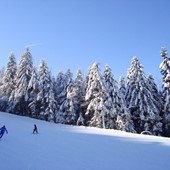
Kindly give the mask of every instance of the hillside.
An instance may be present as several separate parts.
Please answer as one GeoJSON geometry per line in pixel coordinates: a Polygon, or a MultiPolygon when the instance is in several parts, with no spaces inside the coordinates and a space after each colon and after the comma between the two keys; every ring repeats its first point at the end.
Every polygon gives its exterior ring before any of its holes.
{"type": "Polygon", "coordinates": [[[4,135],[0,140],[0,169],[5,170],[170,170],[170,139],[168,138],[134,134],[113,130],[109,130],[79,126],[81,127],[56,124],[47,122],[0,112],[0,126],[6,125],[9,133],[4,135]],[[34,123],[38,126],[39,134],[36,135],[32,134],[32,131],[34,123]]]}

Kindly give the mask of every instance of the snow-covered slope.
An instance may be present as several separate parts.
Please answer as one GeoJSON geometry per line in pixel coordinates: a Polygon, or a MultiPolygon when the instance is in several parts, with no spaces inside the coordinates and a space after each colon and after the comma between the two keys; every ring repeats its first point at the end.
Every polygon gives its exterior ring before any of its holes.
{"type": "Polygon", "coordinates": [[[0,169],[3,170],[170,170],[170,139],[166,138],[134,134],[113,130],[108,130],[95,128],[85,127],[70,126],[51,123],[46,122],[25,117],[22,117],[0,112],[0,126],[6,125],[9,133],[4,135],[0,142],[0,169]],[[34,123],[38,125],[39,134],[33,136],[32,131],[34,123]]]}

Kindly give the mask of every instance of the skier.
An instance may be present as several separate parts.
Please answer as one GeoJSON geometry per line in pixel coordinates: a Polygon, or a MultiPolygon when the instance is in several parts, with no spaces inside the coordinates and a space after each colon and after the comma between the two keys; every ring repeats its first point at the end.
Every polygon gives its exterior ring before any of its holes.
{"type": "Polygon", "coordinates": [[[8,132],[6,128],[4,124],[4,126],[0,128],[0,140],[6,131],[6,135],[8,132]]]}
{"type": "Polygon", "coordinates": [[[34,125],[33,134],[38,133],[37,127],[35,123],[34,125]]]}

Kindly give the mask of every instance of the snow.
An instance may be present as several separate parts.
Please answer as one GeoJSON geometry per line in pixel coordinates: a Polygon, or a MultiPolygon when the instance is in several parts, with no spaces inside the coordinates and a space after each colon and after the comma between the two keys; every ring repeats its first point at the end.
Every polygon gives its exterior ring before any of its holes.
{"type": "Polygon", "coordinates": [[[101,129],[97,128],[80,126],[73,126],[56,124],[34,119],[9,114],[0,112],[0,126],[6,125],[6,127],[9,133],[4,135],[0,140],[0,169],[5,170],[79,170],[170,170],[170,163],[169,159],[170,155],[170,138],[166,138],[146,135],[141,135],[123,132],[122,131],[101,129]],[[33,126],[36,123],[40,134],[32,134],[33,126]]]}

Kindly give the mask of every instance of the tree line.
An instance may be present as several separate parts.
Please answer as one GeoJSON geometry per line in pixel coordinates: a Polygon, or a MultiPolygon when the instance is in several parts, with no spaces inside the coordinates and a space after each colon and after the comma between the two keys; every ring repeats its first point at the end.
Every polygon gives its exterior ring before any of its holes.
{"type": "Polygon", "coordinates": [[[52,122],[73,125],[79,125],[90,126],[109,129],[115,129],[135,133],[140,133],[147,132],[153,135],[170,137],[170,59],[165,48],[162,49],[160,54],[163,60],[160,66],[160,71],[162,75],[162,90],[159,90],[152,75],[148,75],[143,71],[143,67],[136,56],[132,58],[126,79],[124,77],[120,77],[119,82],[115,80],[110,67],[106,65],[103,72],[101,72],[99,63],[94,63],[88,70],[87,76],[84,78],[82,71],[78,70],[74,79],[70,68],[64,74],[62,71],[58,72],[57,77],[53,76],[44,60],[41,60],[39,67],[37,69],[33,64],[33,60],[30,50],[27,48],[25,52],[21,57],[17,65],[15,55],[11,52],[6,68],[0,71],[0,110],[6,112],[23,116],[27,116],[52,122]]]}

